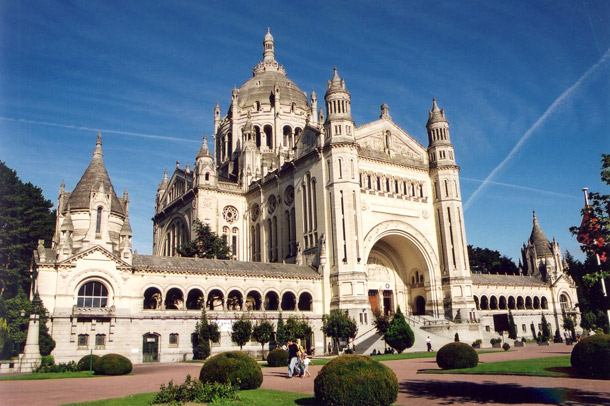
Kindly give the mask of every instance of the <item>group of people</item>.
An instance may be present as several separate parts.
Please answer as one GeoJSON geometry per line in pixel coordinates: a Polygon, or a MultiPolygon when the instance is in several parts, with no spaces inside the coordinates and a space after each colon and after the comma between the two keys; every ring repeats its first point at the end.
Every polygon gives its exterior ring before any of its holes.
{"type": "Polygon", "coordinates": [[[300,344],[294,341],[288,340],[287,344],[288,358],[288,378],[291,378],[297,375],[302,378],[305,376],[310,377],[311,375],[308,369],[312,359],[308,358],[308,357],[306,352],[300,344]]]}

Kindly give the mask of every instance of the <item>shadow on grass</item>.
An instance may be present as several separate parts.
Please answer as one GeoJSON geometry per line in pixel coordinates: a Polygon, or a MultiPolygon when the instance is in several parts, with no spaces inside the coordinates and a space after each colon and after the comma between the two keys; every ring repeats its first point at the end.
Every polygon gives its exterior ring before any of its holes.
{"type": "Polygon", "coordinates": [[[528,387],[515,384],[500,384],[489,381],[480,383],[453,381],[454,382],[436,381],[423,382],[419,381],[405,381],[399,384],[399,391],[412,398],[435,399],[443,399],[441,405],[464,404],[534,404],[553,405],[567,403],[575,403],[591,405],[610,405],[610,394],[584,391],[577,389],[553,388],[542,388],[528,387]]]}
{"type": "Polygon", "coordinates": [[[311,406],[318,406],[320,405],[315,397],[309,397],[305,398],[296,399],[294,403],[298,405],[311,406]]]}

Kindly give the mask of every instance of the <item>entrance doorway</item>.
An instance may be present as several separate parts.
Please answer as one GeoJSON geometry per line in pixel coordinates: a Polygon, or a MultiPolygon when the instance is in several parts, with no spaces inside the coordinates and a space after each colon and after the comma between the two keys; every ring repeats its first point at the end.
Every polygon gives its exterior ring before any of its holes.
{"type": "Polygon", "coordinates": [[[416,300],[415,301],[415,305],[414,314],[417,315],[425,315],[425,299],[421,296],[417,296],[416,300]]]}
{"type": "Polygon", "coordinates": [[[155,334],[148,333],[143,336],[143,362],[159,362],[159,336],[155,334]]]}
{"type": "Polygon", "coordinates": [[[390,290],[384,290],[383,293],[383,300],[384,314],[386,315],[390,315],[394,313],[393,298],[393,292],[390,290]]]}

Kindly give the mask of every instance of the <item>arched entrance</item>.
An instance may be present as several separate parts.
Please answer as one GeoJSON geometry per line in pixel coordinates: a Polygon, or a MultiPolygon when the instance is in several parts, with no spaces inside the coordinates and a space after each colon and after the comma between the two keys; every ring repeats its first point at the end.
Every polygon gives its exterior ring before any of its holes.
{"type": "Polygon", "coordinates": [[[367,275],[369,303],[373,312],[378,310],[385,314],[392,314],[399,305],[404,314],[423,314],[437,315],[438,311],[433,304],[433,274],[426,259],[429,255],[422,251],[424,244],[417,241],[414,237],[403,230],[390,230],[383,231],[374,244],[369,252],[367,260],[367,275]]]}
{"type": "Polygon", "coordinates": [[[147,333],[143,335],[143,362],[159,362],[159,334],[147,333]]]}

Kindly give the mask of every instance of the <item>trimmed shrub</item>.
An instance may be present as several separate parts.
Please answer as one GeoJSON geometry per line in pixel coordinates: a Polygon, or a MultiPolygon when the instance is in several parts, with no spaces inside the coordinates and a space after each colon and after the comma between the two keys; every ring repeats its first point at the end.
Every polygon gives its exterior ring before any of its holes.
{"type": "Polygon", "coordinates": [[[107,354],[102,356],[98,362],[94,362],[94,370],[96,374],[103,375],[122,375],[129,374],[132,370],[133,367],[131,361],[126,357],[119,354],[107,354]]]}
{"type": "Polygon", "coordinates": [[[317,400],[322,404],[340,406],[389,405],[397,401],[398,383],[395,373],[384,365],[368,357],[360,355],[342,355],[332,360],[321,369],[314,381],[314,390],[317,400]]]}
{"type": "Polygon", "coordinates": [[[86,355],[81,358],[78,362],[77,367],[79,371],[88,371],[90,368],[90,358],[93,357],[93,370],[95,370],[95,365],[101,358],[100,356],[96,355],[86,355]]]}
{"type": "Polygon", "coordinates": [[[574,346],[571,355],[571,365],[575,368],[578,375],[595,378],[610,379],[610,335],[606,334],[598,334],[584,338],[574,346]]]}
{"type": "Polygon", "coordinates": [[[508,343],[504,343],[502,347],[504,351],[508,351],[510,349],[510,345],[508,343]]]}
{"type": "Polygon", "coordinates": [[[151,404],[181,405],[185,402],[219,404],[223,404],[228,400],[237,400],[237,388],[229,383],[225,384],[217,383],[203,383],[197,379],[193,380],[189,374],[186,378],[184,384],[176,385],[171,380],[166,387],[163,383],[151,404]]]}
{"type": "Polygon", "coordinates": [[[261,369],[257,362],[251,357],[244,352],[236,351],[231,351],[218,354],[212,357],[202,366],[199,379],[204,383],[208,382],[229,383],[242,389],[256,389],[262,384],[263,376],[261,369]]]}
{"type": "Polygon", "coordinates": [[[280,348],[276,348],[268,353],[267,358],[267,362],[269,367],[279,367],[288,365],[288,352],[280,348]]]}
{"type": "Polygon", "coordinates": [[[456,369],[477,367],[478,363],[478,354],[471,346],[460,342],[454,342],[445,345],[437,352],[436,361],[438,366],[443,369],[456,369]]]}

